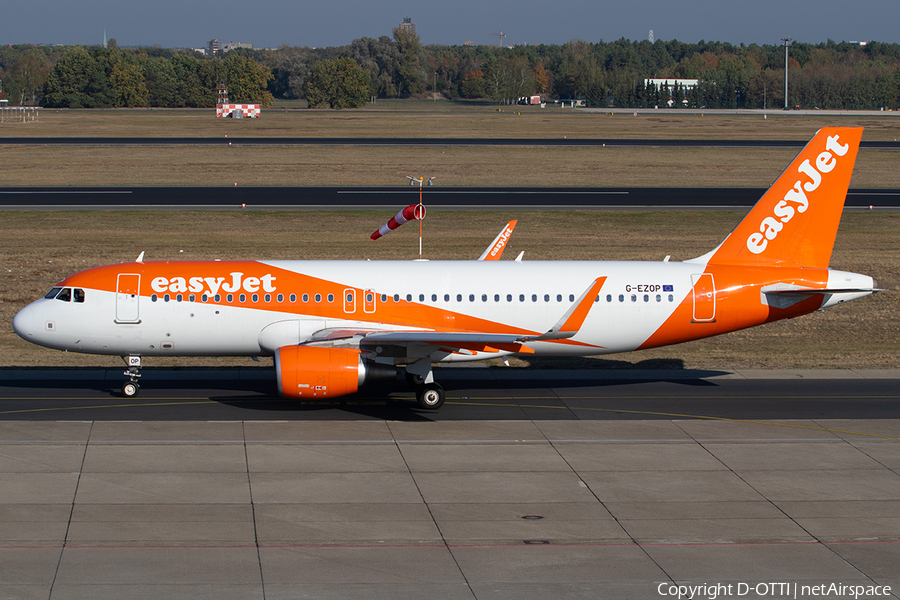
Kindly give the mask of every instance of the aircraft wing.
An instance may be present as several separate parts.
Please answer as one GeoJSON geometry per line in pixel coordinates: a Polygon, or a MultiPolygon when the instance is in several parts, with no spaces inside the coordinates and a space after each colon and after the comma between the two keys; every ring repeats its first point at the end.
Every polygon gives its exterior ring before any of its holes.
{"type": "Polygon", "coordinates": [[[588,287],[551,329],[542,334],[536,332],[528,334],[516,333],[494,333],[471,331],[460,331],[414,330],[394,331],[345,328],[323,329],[312,335],[306,343],[333,342],[352,339],[361,346],[404,344],[421,344],[452,352],[466,351],[495,352],[534,353],[534,350],[527,346],[528,342],[561,340],[573,337],[577,334],[584,322],[601,288],[606,281],[606,277],[599,277],[588,287]]]}

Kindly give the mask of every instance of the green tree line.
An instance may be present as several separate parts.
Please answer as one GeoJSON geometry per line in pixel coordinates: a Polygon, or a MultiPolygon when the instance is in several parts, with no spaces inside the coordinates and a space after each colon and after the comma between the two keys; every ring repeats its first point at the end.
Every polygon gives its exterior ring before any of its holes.
{"type": "Polygon", "coordinates": [[[39,47],[27,47],[16,55],[13,47],[0,50],[0,63],[5,95],[15,103],[44,105],[50,107],[88,108],[131,107],[210,107],[216,105],[218,84],[227,84],[230,102],[271,104],[272,96],[267,87],[272,75],[269,69],[246,57],[230,53],[222,58],[208,59],[193,51],[165,51],[157,49],[119,49],[111,39],[108,48],[75,46],[49,52],[39,47]]]}
{"type": "MultiPolygon", "coordinates": [[[[187,51],[85,47],[52,48],[25,46],[0,47],[0,74],[5,94],[12,102],[56,106],[212,106],[217,82],[226,82],[232,101],[268,103],[273,98],[309,98],[311,106],[358,107],[367,97],[390,98],[418,97],[435,92],[451,99],[476,99],[507,103],[526,95],[541,94],[548,99],[583,99],[591,106],[640,107],[667,105],[718,108],[756,108],[784,106],[784,47],[780,45],[735,45],[717,42],[641,41],[620,40],[594,43],[576,40],[564,44],[509,47],[422,45],[416,34],[397,28],[388,36],[358,38],[346,46],[322,48],[287,46],[266,50],[236,49],[221,57],[207,57],[187,51]],[[677,87],[670,92],[643,83],[650,79],[699,79],[695,89],[677,87]],[[342,77],[347,89],[333,81],[342,77]]],[[[789,106],[827,109],[896,109],[900,103],[900,44],[832,42],[816,44],[795,43],[789,47],[789,106]]]]}

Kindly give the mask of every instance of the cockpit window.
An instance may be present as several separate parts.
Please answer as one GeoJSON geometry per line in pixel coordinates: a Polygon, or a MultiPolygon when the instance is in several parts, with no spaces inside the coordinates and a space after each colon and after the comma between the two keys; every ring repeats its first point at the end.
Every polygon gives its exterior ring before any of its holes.
{"type": "Polygon", "coordinates": [[[73,291],[73,298],[74,302],[79,303],[83,303],[85,299],[85,294],[84,290],[76,287],[73,291]]]}
{"type": "Polygon", "coordinates": [[[53,299],[57,297],[62,288],[60,287],[54,287],[45,295],[44,299],[53,299]]]}
{"type": "Polygon", "coordinates": [[[67,302],[71,302],[71,296],[72,288],[63,288],[61,292],[57,295],[56,299],[62,301],[67,302]]]}

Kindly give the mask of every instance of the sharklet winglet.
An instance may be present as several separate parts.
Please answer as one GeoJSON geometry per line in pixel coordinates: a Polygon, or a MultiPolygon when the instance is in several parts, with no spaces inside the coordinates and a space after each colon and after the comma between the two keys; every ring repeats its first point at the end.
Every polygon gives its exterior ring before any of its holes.
{"type": "Polygon", "coordinates": [[[596,279],[592,283],[572,305],[568,310],[552,328],[540,336],[527,336],[519,339],[524,342],[565,339],[574,337],[581,328],[599,292],[607,278],[603,276],[596,279]]]}

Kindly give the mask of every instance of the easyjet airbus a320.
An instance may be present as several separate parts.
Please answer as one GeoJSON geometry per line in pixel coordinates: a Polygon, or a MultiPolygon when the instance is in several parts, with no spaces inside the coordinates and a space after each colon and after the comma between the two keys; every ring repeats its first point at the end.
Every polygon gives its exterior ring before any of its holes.
{"type": "Polygon", "coordinates": [[[13,328],[25,340],[57,350],[123,356],[129,366],[122,392],[126,397],[138,394],[141,358],[160,356],[274,356],[278,392],[289,398],[332,398],[354,393],[368,381],[395,377],[401,370],[416,388],[418,405],[436,410],[444,403],[444,390],[433,380],[433,362],[479,360],[510,355],[599,355],[656,347],[716,335],[808,313],[876,292],[872,277],[829,269],[829,262],[862,133],[860,128],[821,129],[727,238],[709,254],[682,262],[412,261],[240,261],[134,262],[98,267],[69,276],[14,316],[13,328]]]}

